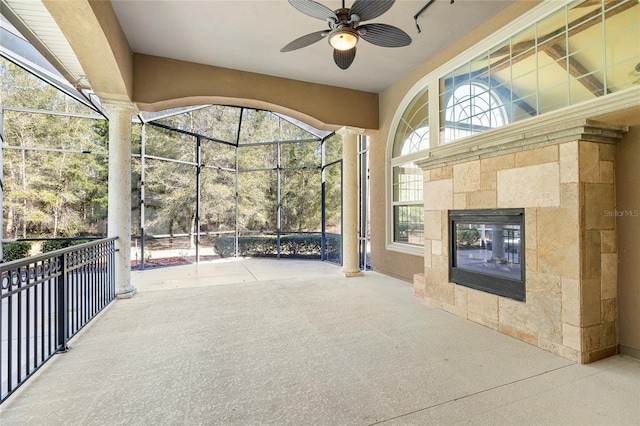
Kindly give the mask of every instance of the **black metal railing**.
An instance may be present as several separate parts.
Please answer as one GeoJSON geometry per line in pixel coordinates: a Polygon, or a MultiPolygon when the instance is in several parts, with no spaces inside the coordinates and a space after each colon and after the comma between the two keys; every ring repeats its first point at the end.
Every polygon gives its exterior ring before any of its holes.
{"type": "Polygon", "coordinates": [[[1,281],[0,326],[0,402],[4,401],[48,360],[56,353],[67,351],[68,340],[73,336],[115,298],[114,262],[115,258],[115,237],[77,245],[25,259],[0,264],[1,281]]]}

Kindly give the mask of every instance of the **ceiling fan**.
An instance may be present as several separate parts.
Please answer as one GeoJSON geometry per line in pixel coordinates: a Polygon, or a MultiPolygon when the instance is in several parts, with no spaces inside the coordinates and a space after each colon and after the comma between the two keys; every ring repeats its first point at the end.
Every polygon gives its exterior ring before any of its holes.
{"type": "Polygon", "coordinates": [[[359,25],[361,22],[373,19],[383,14],[393,6],[396,0],[355,0],[351,8],[345,8],[345,0],[342,1],[342,8],[333,11],[327,7],[313,0],[289,0],[290,4],[301,12],[309,16],[327,21],[330,30],[318,31],[305,35],[294,40],[282,48],[280,52],[288,52],[308,46],[326,37],[334,49],[333,58],[337,66],[343,70],[349,68],[355,58],[356,52],[356,45],[360,38],[375,45],[385,47],[403,47],[409,45],[412,41],[411,37],[404,31],[392,25],[377,23],[359,25]]]}

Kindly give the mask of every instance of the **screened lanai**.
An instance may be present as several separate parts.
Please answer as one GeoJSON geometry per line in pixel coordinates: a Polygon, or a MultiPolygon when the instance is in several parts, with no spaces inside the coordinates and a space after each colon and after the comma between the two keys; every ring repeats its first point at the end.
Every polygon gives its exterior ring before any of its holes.
{"type": "MultiPolygon", "coordinates": [[[[280,113],[226,105],[198,105],[156,112],[139,111],[133,118],[131,134],[131,267],[138,268],[235,256],[260,256],[310,258],[341,264],[342,200],[342,139],[334,132],[320,130],[280,113]]],[[[0,101],[3,161],[3,244],[7,261],[21,255],[35,254],[106,235],[108,203],[108,114],[94,93],[78,89],[53,68],[9,23],[2,20],[2,94],[0,101]]],[[[367,265],[367,138],[361,137],[359,141],[361,178],[361,266],[367,265]]]]}

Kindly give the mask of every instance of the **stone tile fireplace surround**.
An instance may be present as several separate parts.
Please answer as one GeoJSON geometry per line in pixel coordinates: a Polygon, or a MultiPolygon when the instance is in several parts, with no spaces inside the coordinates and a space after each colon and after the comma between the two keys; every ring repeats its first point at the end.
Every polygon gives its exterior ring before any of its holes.
{"type": "Polygon", "coordinates": [[[415,294],[430,304],[580,363],[588,363],[618,353],[617,312],[617,247],[615,187],[615,144],[628,129],[624,126],[616,126],[582,119],[522,131],[512,130],[507,134],[483,135],[455,144],[441,146],[429,152],[429,157],[418,162],[424,174],[424,236],[425,240],[424,273],[414,277],[415,294]],[[522,302],[472,289],[449,281],[449,249],[448,210],[521,208],[525,209],[526,300],[522,302]]]}

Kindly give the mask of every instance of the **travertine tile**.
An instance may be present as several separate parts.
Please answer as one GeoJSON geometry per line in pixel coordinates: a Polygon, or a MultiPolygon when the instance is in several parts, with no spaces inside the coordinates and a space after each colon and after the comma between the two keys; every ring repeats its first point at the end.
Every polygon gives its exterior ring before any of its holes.
{"type": "Polygon", "coordinates": [[[432,241],[429,239],[425,238],[424,243],[424,264],[425,270],[432,267],[431,245],[432,241]]]}
{"type": "Polygon", "coordinates": [[[498,331],[513,337],[517,339],[536,346],[538,345],[538,337],[535,335],[518,329],[505,324],[500,323],[499,326],[498,331]]]}
{"type": "Polygon", "coordinates": [[[600,161],[600,183],[609,183],[613,184],[615,179],[615,175],[614,162],[608,161],[600,161]]]}
{"type": "Polygon", "coordinates": [[[579,182],[578,152],[578,142],[571,142],[563,144],[559,145],[560,169],[561,167],[560,180],[561,183],[575,183],[579,182]]]}
{"type": "Polygon", "coordinates": [[[496,191],[488,190],[490,191],[478,191],[470,192],[466,193],[466,209],[495,209],[497,206],[497,196],[496,191]]]}
{"type": "Polygon", "coordinates": [[[602,161],[608,161],[615,162],[616,158],[616,148],[615,144],[601,143],[603,144],[599,144],[599,159],[602,161]]]}
{"type": "MultiPolygon", "coordinates": [[[[441,240],[443,244],[443,247],[448,247],[449,241],[449,231],[448,226],[443,226],[441,230],[441,240]]],[[[443,224],[448,224],[449,216],[449,212],[445,210],[441,210],[441,220],[443,224]]]]}
{"type": "Polygon", "coordinates": [[[448,282],[449,274],[449,267],[448,258],[449,260],[448,252],[444,249],[440,256],[434,255],[432,256],[433,260],[432,265],[432,270],[436,271],[442,275],[442,282],[448,282]]]}
{"type": "Polygon", "coordinates": [[[601,238],[601,253],[612,253],[617,252],[617,232],[614,230],[604,230],[600,232],[601,238]]]}
{"type": "Polygon", "coordinates": [[[559,166],[556,162],[499,171],[497,173],[498,203],[498,208],[521,207],[558,207],[560,203],[559,166]]]}
{"type": "Polygon", "coordinates": [[[440,240],[441,238],[442,227],[447,225],[441,221],[442,216],[440,210],[424,210],[424,238],[430,240],[440,240]]]}
{"type": "Polygon", "coordinates": [[[425,182],[423,190],[424,197],[425,209],[430,210],[448,210],[453,208],[453,179],[443,179],[445,180],[440,180],[425,182]]]}
{"type": "Polygon", "coordinates": [[[482,315],[469,311],[468,310],[467,317],[469,320],[494,330],[498,330],[499,324],[497,321],[488,318],[482,315]]]}
{"type": "Polygon", "coordinates": [[[430,180],[435,181],[435,180],[452,179],[453,177],[453,167],[451,166],[446,166],[444,167],[443,167],[431,170],[431,173],[430,180]]]}
{"type": "Polygon", "coordinates": [[[455,291],[454,295],[455,299],[455,305],[466,311],[468,310],[467,296],[468,292],[467,291],[467,287],[462,286],[460,285],[456,285],[454,291],[455,291]]]}
{"type": "Polygon", "coordinates": [[[607,300],[602,300],[601,305],[602,303],[601,310],[601,319],[603,323],[611,322],[615,322],[617,319],[617,306],[616,299],[605,299],[607,300]]]}
{"type": "Polygon", "coordinates": [[[434,299],[450,305],[455,305],[455,297],[454,284],[448,282],[448,280],[440,274],[436,273],[433,277],[427,277],[427,296],[428,296],[434,299]],[[429,286],[429,280],[433,281],[429,286]]]}
{"type": "Polygon", "coordinates": [[[454,193],[453,196],[453,208],[457,210],[463,210],[467,208],[466,197],[467,199],[467,193],[454,193]]]}
{"type": "Polygon", "coordinates": [[[432,240],[431,243],[431,254],[438,256],[439,256],[443,254],[443,248],[442,241],[440,240],[432,240]]]}
{"type": "Polygon", "coordinates": [[[562,324],[563,334],[563,345],[576,350],[581,350],[582,338],[582,330],[580,327],[565,323],[562,324]]]}
{"type": "Polygon", "coordinates": [[[609,357],[613,356],[619,353],[619,349],[617,344],[614,344],[607,347],[600,349],[596,349],[582,354],[582,363],[591,363],[602,360],[609,357]]]}
{"type": "MultiPolygon", "coordinates": [[[[527,249],[536,250],[537,248],[537,210],[534,208],[526,208],[525,211],[525,239],[527,249]]],[[[531,258],[527,257],[527,261],[531,258]]]]}
{"type": "Polygon", "coordinates": [[[565,358],[573,361],[577,363],[581,363],[581,353],[579,349],[574,349],[556,342],[549,341],[540,337],[538,340],[538,346],[543,349],[559,355],[565,358]]]}
{"type": "Polygon", "coordinates": [[[537,250],[535,250],[527,248],[525,251],[525,257],[526,269],[527,273],[530,271],[537,271],[538,269],[538,254],[537,250]]]}
{"type": "Polygon", "coordinates": [[[489,172],[501,170],[515,168],[515,154],[509,154],[480,159],[481,167],[481,172],[489,172]]]}
{"type": "Polygon", "coordinates": [[[455,193],[463,192],[480,191],[480,161],[476,160],[460,164],[453,165],[453,188],[455,193]]]}
{"type": "Polygon", "coordinates": [[[601,256],[601,299],[613,299],[617,297],[617,288],[618,284],[617,280],[618,266],[618,257],[616,253],[603,253],[601,256]]]}
{"type": "Polygon", "coordinates": [[[579,187],[580,187],[578,183],[562,183],[560,189],[561,195],[561,207],[569,208],[573,208],[578,207],[580,202],[579,193],[579,187]]]}
{"type": "Polygon", "coordinates": [[[585,231],[583,234],[582,246],[581,250],[582,256],[582,263],[581,267],[582,271],[582,278],[599,279],[601,275],[601,252],[600,231],[585,231]]]}
{"type": "Polygon", "coordinates": [[[527,292],[527,298],[526,303],[519,302],[505,298],[500,298],[500,323],[531,333],[551,341],[561,342],[562,307],[560,298],[549,297],[535,293],[531,293],[527,292]]]}
{"type": "Polygon", "coordinates": [[[614,321],[584,328],[582,336],[583,347],[583,351],[591,351],[605,348],[616,344],[616,330],[614,321]]]}
{"type": "Polygon", "coordinates": [[[538,148],[521,152],[515,153],[515,167],[521,167],[552,162],[558,162],[559,157],[557,144],[544,147],[538,148]]]}
{"type": "Polygon", "coordinates": [[[453,194],[453,208],[456,210],[463,210],[467,208],[467,193],[465,192],[461,192],[463,193],[453,194]]]}
{"type": "Polygon", "coordinates": [[[601,288],[600,279],[581,279],[581,326],[585,327],[601,323],[601,288]]]}
{"type": "Polygon", "coordinates": [[[562,322],[566,324],[570,324],[577,327],[581,326],[581,303],[580,284],[579,280],[563,277],[562,280],[562,322]]]}
{"type": "Polygon", "coordinates": [[[442,303],[442,305],[441,309],[462,318],[467,318],[467,310],[459,307],[458,306],[450,305],[446,303],[442,303]]]}
{"type": "Polygon", "coordinates": [[[490,190],[496,190],[497,186],[497,174],[494,170],[490,172],[481,172],[480,178],[481,180],[481,191],[490,190]]]}
{"type": "Polygon", "coordinates": [[[468,309],[470,313],[474,313],[482,316],[492,321],[498,321],[498,296],[473,289],[468,289],[467,298],[468,309]]]}
{"type": "Polygon", "coordinates": [[[573,278],[579,278],[580,268],[578,215],[577,209],[545,208],[538,208],[537,213],[537,235],[538,271],[573,278]]]}
{"type": "Polygon", "coordinates": [[[599,160],[599,153],[598,144],[590,142],[580,141],[579,144],[579,166],[580,182],[599,183],[600,181],[599,160]]]}
{"type": "Polygon", "coordinates": [[[603,230],[607,229],[610,230],[615,229],[616,218],[614,213],[615,209],[615,201],[614,186],[610,184],[584,184],[585,192],[585,226],[587,230],[603,230]]]}
{"type": "Polygon", "coordinates": [[[559,275],[555,275],[538,272],[529,272],[526,277],[526,292],[537,293],[552,297],[561,298],[561,278],[559,275]]]}

